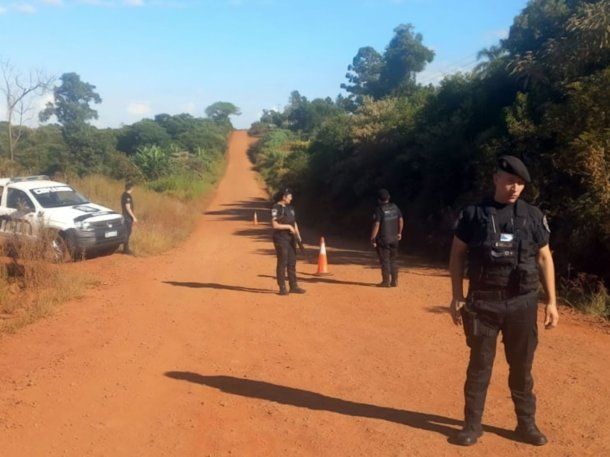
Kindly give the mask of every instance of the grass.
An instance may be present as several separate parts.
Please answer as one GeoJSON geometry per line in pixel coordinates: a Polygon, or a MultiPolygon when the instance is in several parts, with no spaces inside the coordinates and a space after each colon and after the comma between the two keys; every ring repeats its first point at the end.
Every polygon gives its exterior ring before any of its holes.
{"type": "Polygon", "coordinates": [[[585,313],[601,317],[605,319],[610,319],[610,294],[602,281],[594,275],[589,275],[582,273],[570,280],[561,280],[559,284],[560,299],[567,304],[585,313]]]}
{"type": "Polygon", "coordinates": [[[7,332],[13,332],[26,325],[52,313],[54,307],[58,304],[81,296],[87,286],[96,283],[93,279],[76,271],[67,271],[59,265],[48,262],[48,239],[44,238],[36,242],[20,243],[16,240],[11,240],[3,245],[5,254],[0,265],[0,333],[7,332]]]}

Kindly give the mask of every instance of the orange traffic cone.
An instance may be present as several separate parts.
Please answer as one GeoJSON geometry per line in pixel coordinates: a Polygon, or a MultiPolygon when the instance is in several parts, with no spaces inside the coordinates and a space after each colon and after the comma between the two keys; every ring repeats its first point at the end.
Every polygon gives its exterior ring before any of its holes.
{"type": "Polygon", "coordinates": [[[328,268],[328,264],[326,250],[324,237],[321,237],[320,245],[320,249],[318,263],[318,270],[316,274],[317,276],[330,275],[328,268]]]}
{"type": "Polygon", "coordinates": [[[257,212],[255,210],[253,218],[253,225],[257,226],[258,224],[257,212]]]}

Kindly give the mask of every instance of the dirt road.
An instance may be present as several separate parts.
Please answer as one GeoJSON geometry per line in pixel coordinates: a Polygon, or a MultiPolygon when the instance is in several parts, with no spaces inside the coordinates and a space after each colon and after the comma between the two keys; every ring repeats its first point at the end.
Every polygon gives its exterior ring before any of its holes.
{"type": "MultiPolygon", "coordinates": [[[[282,297],[275,294],[273,250],[267,225],[252,226],[252,211],[269,207],[244,152],[251,140],[241,131],[232,136],[226,175],[196,231],[183,246],[161,257],[133,258],[117,255],[68,266],[88,269],[103,282],[82,299],[66,304],[54,315],[0,340],[0,456],[28,456],[399,456],[512,455],[595,456],[610,455],[610,335],[583,323],[581,318],[564,315],[559,328],[551,332],[543,331],[534,370],[539,404],[539,426],[549,435],[550,445],[534,448],[511,440],[514,417],[507,385],[507,366],[499,349],[485,416],[486,432],[475,448],[458,448],[447,443],[447,437],[462,424],[462,392],[467,356],[461,329],[454,327],[444,309],[451,295],[447,272],[405,263],[398,289],[375,289],[379,276],[371,252],[329,249],[332,277],[314,278],[315,267],[301,262],[298,267],[307,295],[282,297]]],[[[268,214],[259,210],[259,218],[268,220],[268,214]]]]}

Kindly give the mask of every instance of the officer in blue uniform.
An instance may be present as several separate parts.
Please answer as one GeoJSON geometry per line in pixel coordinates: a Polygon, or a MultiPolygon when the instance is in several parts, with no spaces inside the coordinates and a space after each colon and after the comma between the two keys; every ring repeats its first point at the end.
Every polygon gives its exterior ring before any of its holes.
{"type": "Polygon", "coordinates": [[[276,276],[279,288],[279,295],[285,295],[292,293],[302,294],[306,291],[298,286],[296,271],[296,237],[300,238],[300,234],[294,209],[291,203],[293,198],[291,189],[286,189],[278,195],[277,202],[273,205],[271,213],[271,218],[273,230],[273,240],[277,258],[276,276]],[[286,289],[286,273],[287,273],[290,290],[286,289]]]}
{"type": "Polygon", "coordinates": [[[450,266],[453,294],[450,310],[456,326],[463,323],[470,356],[464,389],[465,401],[465,421],[463,429],[453,438],[455,444],[467,446],[475,444],[482,433],[481,421],[495,354],[498,333],[502,332],[505,354],[510,369],[508,382],[517,418],[516,436],[522,441],[537,446],[547,444],[547,439],[536,426],[535,417],[536,407],[531,370],[538,339],[537,320],[538,287],[541,279],[546,294],[545,327],[550,329],[556,326],[559,318],[556,303],[553,258],[548,244],[550,231],[546,219],[538,208],[521,200],[520,196],[526,184],[530,182],[529,172],[521,160],[513,156],[501,156],[498,161],[496,172],[493,177],[495,188],[494,196],[480,203],[466,207],[461,213],[457,223],[451,251],[450,266]],[[463,296],[463,277],[467,260],[469,286],[467,298],[463,296]]]}
{"type": "Polygon", "coordinates": [[[402,238],[402,231],[404,226],[404,222],[402,214],[399,208],[395,204],[390,202],[390,193],[385,189],[378,190],[378,205],[375,210],[373,216],[373,223],[370,240],[372,245],[377,251],[382,272],[382,280],[377,287],[396,287],[398,279],[398,267],[396,263],[399,243],[402,238]]]}

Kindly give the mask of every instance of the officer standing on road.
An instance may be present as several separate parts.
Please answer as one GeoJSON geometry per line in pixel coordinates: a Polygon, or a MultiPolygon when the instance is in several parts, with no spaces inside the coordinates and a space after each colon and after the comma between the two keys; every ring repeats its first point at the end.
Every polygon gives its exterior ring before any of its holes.
{"type": "Polygon", "coordinates": [[[297,282],[296,267],[296,237],[300,238],[300,234],[296,219],[295,211],[291,204],[293,196],[291,189],[286,189],[276,198],[277,202],[272,206],[271,216],[273,231],[273,240],[277,258],[277,263],[276,276],[279,287],[279,295],[287,295],[293,293],[304,294],[305,290],[299,287],[297,282]],[[287,272],[290,290],[287,290],[285,282],[286,272],[287,272]]]}
{"type": "Polygon", "coordinates": [[[373,223],[370,241],[373,247],[377,250],[382,272],[382,282],[378,284],[378,287],[396,287],[398,278],[398,267],[396,263],[399,243],[402,237],[404,222],[402,214],[400,210],[394,203],[390,203],[390,194],[385,188],[378,191],[378,205],[373,214],[373,223]]]}
{"type": "Polygon", "coordinates": [[[127,182],[125,186],[125,190],[121,196],[121,206],[126,228],[126,239],[123,245],[123,253],[133,255],[129,245],[129,241],[132,231],[133,224],[139,222],[134,213],[134,204],[132,195],[133,185],[131,182],[127,182]]]}
{"type": "Polygon", "coordinates": [[[464,389],[465,399],[465,426],[454,438],[455,444],[467,446],[475,444],[482,433],[481,423],[486,395],[492,371],[498,333],[502,332],[506,358],[510,369],[508,382],[517,418],[516,436],[526,443],[539,446],[547,443],[547,439],[537,427],[535,421],[536,399],[533,393],[532,364],[538,339],[537,322],[538,285],[541,279],[546,293],[545,328],[550,329],[556,327],[559,318],[556,303],[553,257],[548,245],[550,232],[546,219],[538,208],[519,199],[526,184],[530,182],[530,175],[522,161],[513,156],[501,156],[498,161],[496,172],[493,177],[495,188],[494,197],[464,208],[457,223],[451,251],[450,266],[453,294],[450,310],[456,326],[463,322],[467,343],[470,348],[470,357],[464,389]],[[463,277],[466,259],[468,263],[469,288],[467,300],[463,294],[463,277]]]}

